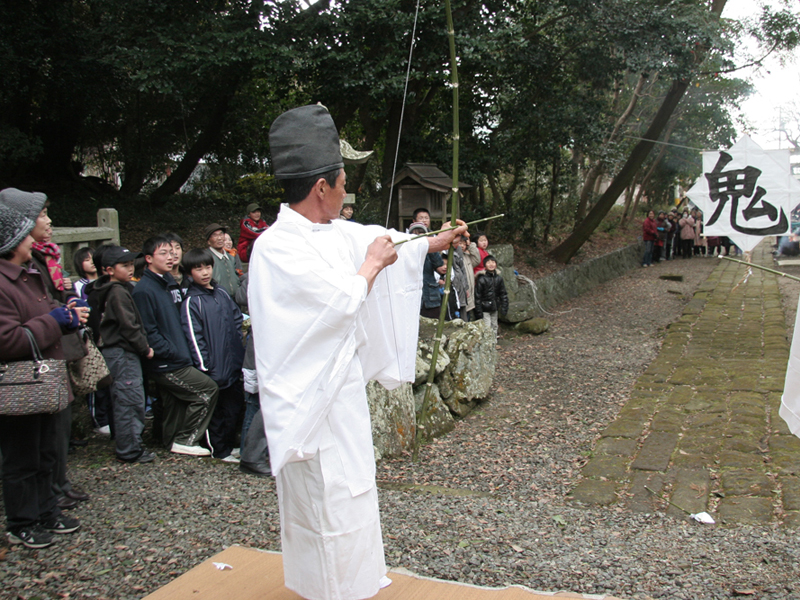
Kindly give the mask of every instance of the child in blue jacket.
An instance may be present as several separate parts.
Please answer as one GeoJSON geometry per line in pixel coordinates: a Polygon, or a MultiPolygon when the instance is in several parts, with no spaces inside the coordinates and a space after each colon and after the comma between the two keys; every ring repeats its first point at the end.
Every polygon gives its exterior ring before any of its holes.
{"type": "Polygon", "coordinates": [[[186,276],[190,276],[192,281],[188,288],[181,309],[181,320],[195,367],[215,381],[219,387],[219,398],[208,429],[208,442],[214,457],[227,462],[239,463],[235,450],[238,419],[244,407],[243,386],[241,380],[241,371],[245,353],[242,335],[242,313],[230,295],[212,279],[214,257],[208,249],[194,249],[185,254],[182,261],[182,267],[186,276]]]}

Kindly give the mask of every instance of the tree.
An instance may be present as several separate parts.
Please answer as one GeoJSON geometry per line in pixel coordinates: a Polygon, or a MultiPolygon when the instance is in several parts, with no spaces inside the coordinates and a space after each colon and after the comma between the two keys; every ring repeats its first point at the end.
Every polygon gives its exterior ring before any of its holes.
{"type": "MultiPolygon", "coordinates": [[[[691,58],[685,54],[674,65],[675,76],[670,87],[642,139],[633,149],[627,160],[589,214],[578,224],[572,234],[550,253],[555,260],[566,263],[589,238],[613,205],[629,184],[647,158],[688,88],[693,76],[708,54],[723,51],[728,45],[724,38],[714,34],[715,32],[723,33],[717,23],[727,0],[713,0],[710,11],[710,29],[706,31],[705,39],[689,40],[691,51],[691,58]]],[[[785,26],[792,22],[791,15],[788,11],[781,14],[783,18],[778,19],[764,18],[765,29],[770,31],[768,37],[779,40],[772,47],[783,44],[789,47],[797,44],[796,26],[787,36],[785,26]]],[[[771,13],[767,9],[765,13],[768,18],[771,13]]]]}

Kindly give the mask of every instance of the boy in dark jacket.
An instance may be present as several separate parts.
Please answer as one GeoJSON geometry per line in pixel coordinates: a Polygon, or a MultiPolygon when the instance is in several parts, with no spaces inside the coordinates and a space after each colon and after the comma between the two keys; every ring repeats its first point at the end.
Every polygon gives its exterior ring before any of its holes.
{"type": "Polygon", "coordinates": [[[133,287],[130,282],[133,274],[136,255],[121,247],[117,246],[105,250],[102,257],[103,275],[94,285],[91,291],[91,305],[96,306],[100,316],[98,339],[101,350],[114,380],[111,389],[111,394],[115,427],[116,455],[119,461],[129,463],[148,463],[154,460],[155,454],[146,450],[141,439],[145,424],[145,395],[140,357],[152,359],[155,351],[149,346],[141,317],[131,294],[133,287]]]}
{"type": "Polygon", "coordinates": [[[173,453],[197,456],[209,456],[211,452],[197,444],[204,437],[217,402],[219,391],[215,382],[205,374],[194,368],[188,345],[182,329],[180,314],[177,304],[181,299],[181,292],[170,273],[174,262],[174,255],[170,240],[162,236],[157,236],[144,242],[143,253],[147,266],[132,295],[141,316],[149,344],[154,349],[154,357],[146,365],[149,376],[157,385],[164,405],[163,430],[163,442],[173,453]]]}
{"type": "Polygon", "coordinates": [[[208,428],[208,438],[214,457],[227,462],[239,463],[238,458],[232,454],[235,444],[238,420],[244,406],[244,399],[241,372],[244,356],[244,348],[242,336],[242,312],[227,292],[212,279],[214,258],[209,249],[193,249],[184,256],[182,264],[185,276],[191,276],[192,281],[187,290],[187,296],[181,308],[181,321],[195,367],[213,379],[219,387],[219,398],[208,428]]]}
{"type": "Polygon", "coordinates": [[[487,255],[483,261],[484,270],[478,272],[475,289],[475,311],[477,319],[483,319],[484,323],[487,328],[491,327],[497,339],[498,330],[498,312],[505,314],[508,310],[508,296],[502,276],[496,271],[497,267],[496,259],[491,255],[487,255]]]}

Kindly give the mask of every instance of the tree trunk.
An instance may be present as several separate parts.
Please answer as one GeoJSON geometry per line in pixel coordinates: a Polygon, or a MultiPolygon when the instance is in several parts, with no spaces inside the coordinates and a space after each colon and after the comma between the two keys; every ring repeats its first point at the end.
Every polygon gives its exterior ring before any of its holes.
{"type": "Polygon", "coordinates": [[[180,191],[181,187],[185,184],[203,157],[208,154],[221,137],[230,101],[233,96],[236,85],[233,85],[230,92],[219,99],[210,117],[208,122],[190,148],[188,148],[179,164],[160,186],[154,190],[150,196],[150,204],[155,207],[160,207],[166,204],[168,197],[180,191]]]}
{"type": "MultiPolygon", "coordinates": [[[[690,83],[692,77],[688,76],[673,82],[651,124],[645,133],[642,140],[634,148],[630,156],[609,187],[586,217],[567,239],[549,254],[557,262],[567,263],[590,237],[605,216],[646,159],[659,136],[668,123],[690,83]]],[[[711,10],[712,16],[719,18],[727,0],[713,0],[711,10]]],[[[705,49],[698,49],[696,64],[701,64],[705,56],[705,49]]]]}
{"type": "MultiPolygon", "coordinates": [[[[605,171],[603,160],[598,160],[592,166],[587,174],[584,184],[581,190],[579,202],[576,212],[576,226],[584,218],[592,190],[596,190],[599,179],[605,171]]],[[[622,115],[618,118],[611,133],[605,141],[606,145],[616,140],[622,127],[629,119],[641,95],[643,87],[649,77],[645,74],[641,74],[633,91],[632,95],[626,108],[622,115]]]]}
{"type": "Polygon", "coordinates": [[[644,186],[644,182],[638,182],[635,178],[629,187],[629,189],[631,194],[635,196],[631,210],[628,216],[628,223],[632,222],[635,216],[642,196],[645,188],[644,186]]]}
{"type": "Polygon", "coordinates": [[[559,176],[560,174],[561,158],[560,154],[557,150],[553,159],[549,206],[548,217],[542,239],[543,245],[547,245],[554,213],[554,205],[557,195],[559,176]]]}
{"type": "Polygon", "coordinates": [[[689,85],[690,77],[673,82],[650,126],[643,136],[644,140],[640,141],[634,148],[628,159],[609,187],[586,217],[574,230],[570,236],[550,253],[551,257],[558,262],[567,263],[589,238],[633,178],[646,159],[660,134],[666,125],[689,85]]]}
{"type": "Polygon", "coordinates": [[[631,207],[631,203],[633,199],[633,193],[635,185],[635,179],[632,184],[626,188],[625,195],[625,202],[623,212],[620,219],[620,224],[623,228],[626,227],[628,214],[631,207]]]}
{"type": "MultiPolygon", "coordinates": [[[[642,180],[640,184],[639,188],[633,208],[628,217],[629,221],[632,221],[635,215],[637,207],[646,187],[666,153],[667,147],[663,145],[658,155],[642,180]]],[[[668,141],[675,126],[677,121],[673,120],[670,125],[663,141],[668,141]]]]}

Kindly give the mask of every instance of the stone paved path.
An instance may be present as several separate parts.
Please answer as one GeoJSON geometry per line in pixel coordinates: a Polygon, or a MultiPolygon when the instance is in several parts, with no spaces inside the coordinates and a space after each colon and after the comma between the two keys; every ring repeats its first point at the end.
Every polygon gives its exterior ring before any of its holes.
{"type": "MultiPolygon", "coordinates": [[[[651,494],[645,486],[692,513],[709,511],[720,524],[777,522],[800,527],[800,439],[791,435],[778,413],[790,348],[776,275],[755,269],[744,284],[747,267],[722,260],[687,305],[680,319],[668,328],[658,357],[638,380],[618,418],[603,431],[571,497],[582,502],[603,505],[620,504],[640,513],[662,510],[677,516],[682,512],[651,494]]],[[[768,244],[762,243],[754,252],[754,262],[772,267],[768,244]]]]}

